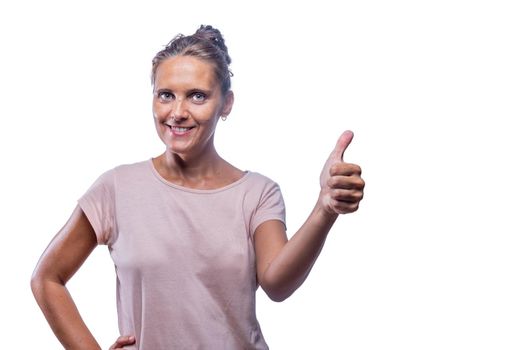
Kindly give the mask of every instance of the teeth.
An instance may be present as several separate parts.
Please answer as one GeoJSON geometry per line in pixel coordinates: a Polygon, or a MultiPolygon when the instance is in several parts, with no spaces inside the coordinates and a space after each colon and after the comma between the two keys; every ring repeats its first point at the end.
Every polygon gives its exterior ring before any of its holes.
{"type": "Polygon", "coordinates": [[[185,132],[189,130],[190,130],[190,128],[184,127],[171,127],[177,132],[185,132]]]}
{"type": "Polygon", "coordinates": [[[181,127],[173,125],[169,123],[165,123],[163,124],[169,127],[174,131],[176,132],[183,133],[188,131],[192,129],[193,127],[194,126],[188,127],[181,127]]]}

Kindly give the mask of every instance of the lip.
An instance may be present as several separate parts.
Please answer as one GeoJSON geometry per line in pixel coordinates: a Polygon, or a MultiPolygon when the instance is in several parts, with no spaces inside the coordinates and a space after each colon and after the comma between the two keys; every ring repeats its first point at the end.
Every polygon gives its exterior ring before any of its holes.
{"type": "Polygon", "coordinates": [[[195,126],[184,126],[174,125],[174,126],[167,124],[164,125],[169,129],[170,133],[176,136],[185,136],[191,133],[195,126]]]}

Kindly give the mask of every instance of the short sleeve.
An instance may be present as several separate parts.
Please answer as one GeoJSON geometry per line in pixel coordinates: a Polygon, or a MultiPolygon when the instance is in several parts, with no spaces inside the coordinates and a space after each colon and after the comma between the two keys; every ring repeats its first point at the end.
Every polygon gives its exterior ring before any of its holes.
{"type": "Polygon", "coordinates": [[[250,234],[253,235],[258,226],[264,222],[270,220],[280,220],[285,224],[285,204],[278,184],[272,181],[268,181],[263,188],[260,199],[252,218],[250,225],[250,234]]]}
{"type": "Polygon", "coordinates": [[[115,229],[115,219],[114,170],[110,170],[99,177],[87,191],[78,201],[80,207],[86,215],[96,234],[98,244],[109,244],[114,233],[115,229]]]}

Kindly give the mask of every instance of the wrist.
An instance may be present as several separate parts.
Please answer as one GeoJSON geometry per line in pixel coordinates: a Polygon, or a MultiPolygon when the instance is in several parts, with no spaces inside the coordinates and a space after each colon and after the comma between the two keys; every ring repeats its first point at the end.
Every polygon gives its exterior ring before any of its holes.
{"type": "Polygon", "coordinates": [[[327,223],[333,224],[336,220],[338,218],[339,214],[333,211],[329,206],[324,203],[323,204],[322,196],[320,196],[316,204],[314,209],[314,213],[323,221],[327,223]]]}

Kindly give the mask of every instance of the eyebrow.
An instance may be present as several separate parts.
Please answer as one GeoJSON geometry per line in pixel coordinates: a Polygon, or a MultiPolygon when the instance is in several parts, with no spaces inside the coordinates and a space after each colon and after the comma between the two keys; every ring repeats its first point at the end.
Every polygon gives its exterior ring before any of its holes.
{"type": "MultiPolygon", "coordinates": [[[[202,92],[209,95],[210,94],[214,91],[213,90],[198,88],[193,88],[186,91],[190,94],[197,92],[202,92]]],[[[172,92],[174,91],[169,88],[159,88],[154,91],[170,92],[172,92]]]]}
{"type": "Polygon", "coordinates": [[[212,90],[203,89],[195,88],[193,89],[191,89],[187,92],[190,94],[198,93],[202,93],[209,96],[210,95],[212,94],[212,90]]]}
{"type": "Polygon", "coordinates": [[[168,92],[172,93],[172,90],[167,88],[159,88],[154,90],[155,93],[162,92],[168,92]]]}
{"type": "MultiPolygon", "coordinates": [[[[208,96],[212,95],[212,90],[197,88],[193,88],[186,91],[187,96],[195,93],[202,93],[208,96]]],[[[165,92],[173,93],[173,90],[172,90],[168,88],[159,88],[153,91],[156,93],[165,92]]]]}

